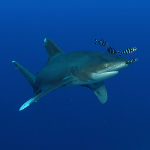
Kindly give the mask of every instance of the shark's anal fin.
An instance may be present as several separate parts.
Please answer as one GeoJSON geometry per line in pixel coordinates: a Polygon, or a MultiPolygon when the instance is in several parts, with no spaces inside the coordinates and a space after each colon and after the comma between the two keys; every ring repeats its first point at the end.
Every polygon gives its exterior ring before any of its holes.
{"type": "Polygon", "coordinates": [[[62,86],[67,83],[73,80],[73,77],[71,76],[64,78],[62,81],[54,85],[53,85],[45,90],[45,91],[42,92],[30,99],[21,106],[19,110],[20,111],[24,109],[30,105],[34,102],[39,100],[39,98],[40,98],[49,92],[56,89],[61,86],[62,86]]]}
{"type": "Polygon", "coordinates": [[[101,82],[96,83],[85,85],[85,86],[91,89],[95,94],[101,103],[104,104],[107,100],[107,91],[103,81],[101,82]]]}

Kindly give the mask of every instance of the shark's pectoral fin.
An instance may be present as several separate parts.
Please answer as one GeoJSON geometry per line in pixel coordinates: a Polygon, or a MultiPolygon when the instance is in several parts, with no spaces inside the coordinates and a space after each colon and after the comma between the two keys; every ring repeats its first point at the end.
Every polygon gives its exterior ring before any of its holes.
{"type": "Polygon", "coordinates": [[[105,103],[107,100],[107,92],[106,88],[104,84],[104,82],[97,82],[99,83],[95,83],[86,85],[85,86],[91,89],[95,94],[98,98],[101,103],[105,103]]]}
{"type": "Polygon", "coordinates": [[[53,85],[45,90],[45,91],[42,92],[30,99],[21,106],[19,110],[20,111],[24,109],[30,105],[34,102],[38,101],[39,99],[40,98],[49,92],[58,88],[61,86],[63,86],[63,85],[68,83],[69,82],[73,80],[73,77],[71,76],[64,78],[62,81],[54,85],[53,85]]]}

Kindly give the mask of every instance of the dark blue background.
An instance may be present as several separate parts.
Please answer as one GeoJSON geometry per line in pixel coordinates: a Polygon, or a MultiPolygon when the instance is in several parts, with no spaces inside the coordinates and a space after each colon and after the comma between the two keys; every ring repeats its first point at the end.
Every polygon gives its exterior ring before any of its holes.
{"type": "Polygon", "coordinates": [[[149,45],[150,41],[150,12],[149,8],[150,4],[149,0],[81,0],[72,1],[68,0],[1,0],[0,5],[0,52],[1,76],[0,81],[1,85],[0,100],[0,150],[29,150],[33,149],[46,150],[113,150],[150,150],[150,108],[149,87],[150,81],[149,77],[150,53],[149,45]],[[119,50],[123,50],[129,47],[135,46],[138,48],[137,52],[124,56],[128,58],[134,58],[138,57],[139,61],[135,63],[130,67],[123,70],[116,76],[105,81],[108,92],[108,100],[106,104],[101,104],[93,93],[88,89],[84,87],[76,87],[57,90],[46,95],[37,103],[32,104],[29,108],[19,112],[19,107],[25,102],[33,96],[32,89],[19,71],[14,69],[15,68],[11,61],[15,60],[30,70],[35,74],[44,66],[47,61],[47,55],[44,46],[43,41],[46,36],[51,39],[65,52],[69,52],[79,50],[95,50],[106,51],[105,48],[93,44],[95,38],[99,39],[103,38],[112,46],[119,50]]]}

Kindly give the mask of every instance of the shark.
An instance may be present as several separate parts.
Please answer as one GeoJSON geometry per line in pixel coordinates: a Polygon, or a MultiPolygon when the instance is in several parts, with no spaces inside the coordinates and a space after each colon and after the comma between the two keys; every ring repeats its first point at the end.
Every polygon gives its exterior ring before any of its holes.
{"type": "Polygon", "coordinates": [[[133,64],[138,59],[129,59],[109,53],[97,51],[92,51],[88,50],[82,51],[76,51],[65,53],[51,40],[48,38],[44,38],[44,46],[48,55],[48,60],[44,67],[35,75],[16,61],[12,61],[16,68],[18,68],[23,75],[26,79],[33,89],[34,96],[22,105],[19,110],[20,111],[30,106],[33,102],[37,102],[41,97],[50,92],[60,88],[66,88],[76,86],[83,86],[88,88],[92,90],[95,94],[100,102],[103,104],[107,101],[108,96],[104,81],[105,80],[114,76],[118,74],[119,71],[133,64]]]}

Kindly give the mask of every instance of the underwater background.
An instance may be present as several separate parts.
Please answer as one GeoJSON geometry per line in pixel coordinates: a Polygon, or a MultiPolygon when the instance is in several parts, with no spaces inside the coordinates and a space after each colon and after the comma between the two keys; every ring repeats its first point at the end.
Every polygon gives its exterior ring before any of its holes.
{"type": "Polygon", "coordinates": [[[1,74],[0,81],[1,85],[0,100],[0,150],[99,150],[150,150],[150,78],[150,20],[150,0],[77,0],[75,1],[65,0],[0,0],[0,54],[1,74]],[[103,39],[107,41],[109,45],[121,51],[129,47],[138,47],[136,52],[122,56],[130,59],[134,58],[138,58],[139,60],[126,69],[122,70],[114,77],[104,81],[108,92],[108,101],[102,105],[90,89],[83,87],[75,87],[56,90],[49,93],[40,99],[39,102],[33,104],[24,110],[19,112],[20,106],[34,95],[32,88],[21,74],[10,61],[15,60],[35,74],[44,66],[48,59],[47,54],[44,48],[44,38],[51,38],[64,52],[69,52],[83,50],[93,50],[107,52],[105,47],[98,45],[94,45],[94,39],[103,39]]]}

